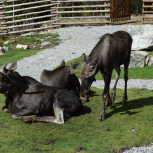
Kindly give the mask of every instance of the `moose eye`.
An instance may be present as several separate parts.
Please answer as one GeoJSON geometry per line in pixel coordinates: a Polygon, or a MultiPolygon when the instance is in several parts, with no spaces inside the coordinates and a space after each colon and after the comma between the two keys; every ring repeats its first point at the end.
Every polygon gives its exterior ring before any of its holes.
{"type": "Polygon", "coordinates": [[[92,67],[94,66],[90,66],[89,71],[92,72],[94,68],[92,67]]]}

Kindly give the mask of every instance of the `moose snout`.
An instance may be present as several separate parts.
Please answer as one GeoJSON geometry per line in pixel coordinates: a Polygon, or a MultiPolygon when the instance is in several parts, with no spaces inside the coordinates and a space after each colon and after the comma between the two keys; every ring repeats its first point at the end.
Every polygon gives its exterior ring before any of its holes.
{"type": "Polygon", "coordinates": [[[82,102],[83,103],[88,101],[88,94],[87,96],[88,92],[83,92],[85,93],[80,93],[80,99],[82,102]]]}

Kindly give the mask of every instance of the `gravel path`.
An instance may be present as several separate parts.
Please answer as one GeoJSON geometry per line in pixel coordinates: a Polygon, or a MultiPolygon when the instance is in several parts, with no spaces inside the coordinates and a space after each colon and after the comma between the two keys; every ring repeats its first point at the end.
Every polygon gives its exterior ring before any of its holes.
{"type": "MultiPolygon", "coordinates": [[[[80,56],[84,53],[89,54],[98,41],[100,37],[106,33],[112,33],[118,30],[126,30],[127,26],[125,25],[120,25],[116,26],[97,26],[75,27],[63,28],[55,30],[54,32],[59,34],[62,41],[59,45],[54,48],[47,49],[40,52],[33,56],[26,58],[23,59],[18,62],[18,66],[17,71],[22,75],[26,75],[31,76],[39,81],[40,75],[43,69],[51,69],[51,70],[60,64],[60,63],[63,58],[66,62],[67,61],[80,56]]],[[[138,80],[132,79],[128,81],[128,88],[145,88],[151,90],[153,90],[153,80],[138,80]]],[[[130,150],[126,151],[126,153],[153,153],[153,146],[151,143],[150,146],[146,147],[133,148],[130,150]]],[[[103,88],[103,81],[95,81],[92,86],[98,87],[99,88],[103,88]]],[[[123,89],[124,85],[124,80],[120,79],[118,83],[117,88],[119,88],[123,89]]],[[[114,83],[113,79],[110,86],[112,88],[114,83]]]]}

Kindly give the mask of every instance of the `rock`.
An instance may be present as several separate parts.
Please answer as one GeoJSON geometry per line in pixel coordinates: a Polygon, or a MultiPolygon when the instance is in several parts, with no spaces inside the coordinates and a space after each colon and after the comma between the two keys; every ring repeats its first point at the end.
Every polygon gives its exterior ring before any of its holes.
{"type": "Polygon", "coordinates": [[[153,56],[149,59],[148,66],[151,67],[153,66],[153,56]]]}
{"type": "Polygon", "coordinates": [[[47,41],[43,41],[45,42],[41,43],[41,47],[42,46],[50,45],[51,43],[47,41]]]}
{"type": "Polygon", "coordinates": [[[29,33],[21,34],[21,36],[28,36],[33,34],[31,33],[30,31],[29,33]]]}
{"type": "Polygon", "coordinates": [[[1,48],[0,46],[0,52],[4,51],[3,50],[2,46],[1,48]]]}
{"type": "Polygon", "coordinates": [[[10,40],[8,40],[4,42],[4,45],[9,44],[16,42],[16,40],[14,39],[10,40]]]}
{"type": "Polygon", "coordinates": [[[147,66],[148,64],[150,59],[151,58],[147,57],[145,63],[147,66]]]}
{"type": "Polygon", "coordinates": [[[50,29],[46,32],[49,33],[53,32],[52,31],[52,29],[50,29]]]}
{"type": "Polygon", "coordinates": [[[141,67],[141,68],[145,66],[146,60],[148,53],[147,53],[143,51],[133,51],[132,50],[131,55],[130,61],[129,68],[141,67]]]}
{"type": "Polygon", "coordinates": [[[127,26],[127,32],[129,32],[132,37],[133,41],[132,46],[132,50],[140,50],[153,49],[153,25],[146,24],[148,25],[139,25],[133,26],[131,25],[127,26]]]}
{"type": "Polygon", "coordinates": [[[15,47],[18,48],[28,49],[28,45],[23,45],[19,44],[15,47]]]}
{"type": "Polygon", "coordinates": [[[0,56],[4,54],[3,52],[0,52],[0,56]]]}
{"type": "Polygon", "coordinates": [[[3,50],[6,51],[8,51],[12,49],[12,48],[5,46],[3,46],[3,50]]]}

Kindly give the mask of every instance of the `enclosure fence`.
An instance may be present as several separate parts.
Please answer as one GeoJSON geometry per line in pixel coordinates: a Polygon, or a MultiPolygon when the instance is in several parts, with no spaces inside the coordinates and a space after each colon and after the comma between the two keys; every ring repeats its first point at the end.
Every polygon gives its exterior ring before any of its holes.
{"type": "Polygon", "coordinates": [[[117,22],[126,20],[130,20],[131,14],[131,8],[132,0],[75,0],[61,0],[63,1],[57,0],[52,1],[50,0],[35,0],[32,2],[24,3],[19,0],[0,0],[0,35],[7,34],[23,33],[31,31],[36,31],[48,29],[57,28],[62,25],[76,25],[89,24],[87,25],[94,24],[109,24],[113,22],[117,22]]]}
{"type": "Polygon", "coordinates": [[[142,23],[145,24],[153,24],[153,0],[143,0],[143,4],[142,9],[143,7],[142,15],[142,19],[143,19],[142,23]]]}

